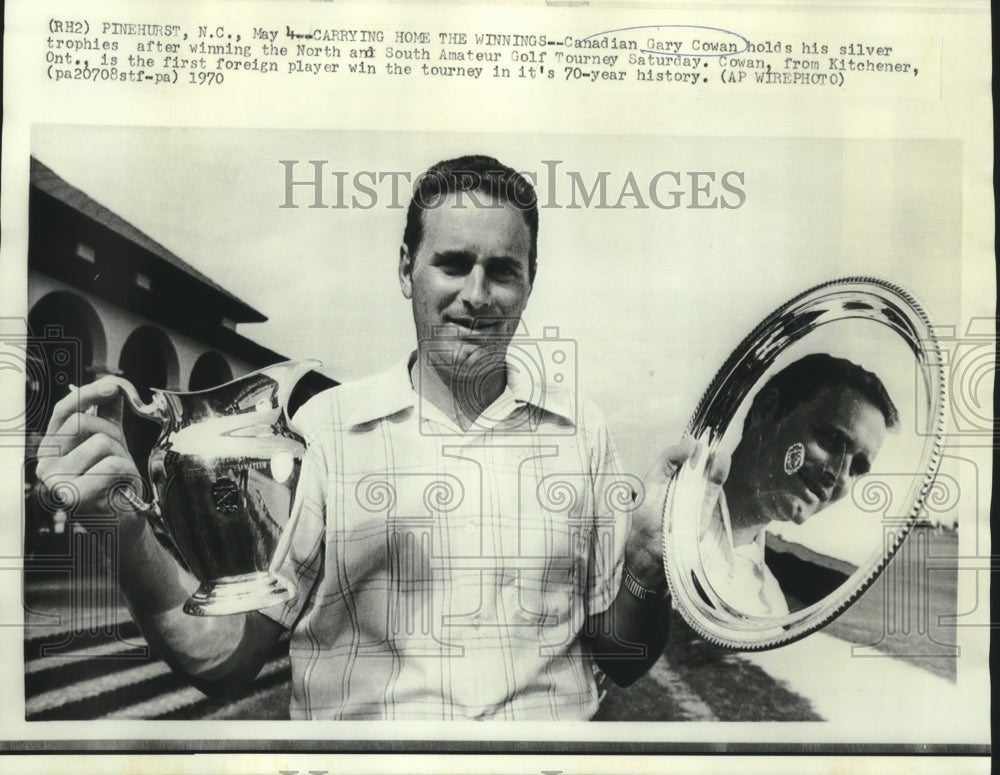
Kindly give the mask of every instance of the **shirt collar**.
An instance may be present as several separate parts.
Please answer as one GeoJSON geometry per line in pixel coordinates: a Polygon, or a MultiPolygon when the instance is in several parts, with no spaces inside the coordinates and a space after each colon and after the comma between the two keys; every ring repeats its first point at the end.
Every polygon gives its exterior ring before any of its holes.
{"type": "Polygon", "coordinates": [[[755,557],[759,554],[762,559],[765,545],[765,532],[762,528],[750,543],[739,547],[735,545],[732,531],[731,520],[728,504],[723,491],[719,491],[719,502],[726,540],[729,551],[734,554],[739,554],[749,557],[755,557]]]}
{"type": "MultiPolygon", "coordinates": [[[[415,351],[386,371],[355,383],[357,395],[346,419],[350,425],[359,425],[390,417],[417,406],[420,397],[411,384],[410,369],[416,357],[415,351]]],[[[535,375],[529,374],[508,358],[507,363],[507,383],[502,393],[493,406],[509,404],[511,411],[522,405],[528,405],[556,415],[572,424],[576,423],[575,397],[569,389],[542,383],[535,375]]]]}
{"type": "Polygon", "coordinates": [[[576,424],[576,397],[569,388],[547,382],[538,374],[532,374],[508,357],[507,362],[507,384],[504,391],[518,404],[526,404],[559,416],[572,424],[576,424]]]}

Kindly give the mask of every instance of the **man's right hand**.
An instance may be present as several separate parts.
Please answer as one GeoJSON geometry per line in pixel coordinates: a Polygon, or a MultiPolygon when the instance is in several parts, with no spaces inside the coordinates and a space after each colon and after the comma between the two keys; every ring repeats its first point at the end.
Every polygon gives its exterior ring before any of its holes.
{"type": "Polygon", "coordinates": [[[118,516],[118,536],[125,541],[118,548],[118,576],[132,615],[147,641],[170,665],[186,674],[197,687],[213,695],[228,696],[247,688],[270,656],[284,628],[259,613],[212,617],[194,617],[183,612],[182,605],[199,581],[181,568],[146,528],[146,515],[135,510],[120,495],[120,487],[128,486],[141,497],[142,481],[126,446],[121,424],[123,397],[114,381],[101,380],[73,391],[56,405],[42,444],[59,449],[59,455],[40,458],[37,470],[38,478],[53,497],[66,503],[66,510],[86,515],[108,514],[118,516]]]}
{"type": "Polygon", "coordinates": [[[39,458],[36,475],[55,503],[63,503],[66,511],[87,515],[116,515],[127,522],[130,515],[137,516],[120,495],[122,487],[131,487],[134,493],[141,496],[143,490],[141,477],[128,451],[121,425],[123,402],[118,386],[111,380],[100,380],[79,388],[71,388],[70,393],[55,405],[42,446],[60,450],[58,455],[39,458]]]}

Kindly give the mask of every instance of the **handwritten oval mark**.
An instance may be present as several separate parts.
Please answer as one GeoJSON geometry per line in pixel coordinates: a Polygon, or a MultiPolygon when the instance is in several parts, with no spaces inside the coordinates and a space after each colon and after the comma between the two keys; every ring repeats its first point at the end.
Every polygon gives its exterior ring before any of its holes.
{"type": "Polygon", "coordinates": [[[714,57],[738,55],[749,50],[750,41],[738,33],[720,28],[698,25],[642,25],[608,30],[592,34],[580,40],[598,40],[603,37],[628,32],[634,33],[630,38],[635,39],[642,53],[665,56],[714,57]]]}

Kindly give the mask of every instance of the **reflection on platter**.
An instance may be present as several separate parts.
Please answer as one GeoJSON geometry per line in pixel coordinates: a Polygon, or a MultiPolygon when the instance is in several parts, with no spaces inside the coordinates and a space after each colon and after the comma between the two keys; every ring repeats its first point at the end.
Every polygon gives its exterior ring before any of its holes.
{"type": "Polygon", "coordinates": [[[672,483],[664,515],[665,564],[678,609],[698,632],[711,641],[736,648],[768,648],[801,637],[831,620],[860,595],[883,568],[915,520],[937,472],[942,432],[943,370],[926,314],[903,289],[875,279],[848,279],[813,288],[774,312],[735,350],[710,386],[688,428],[702,449],[695,467],[684,467],[672,483]],[[729,459],[729,473],[723,486],[709,482],[704,475],[710,458],[729,459]]]}

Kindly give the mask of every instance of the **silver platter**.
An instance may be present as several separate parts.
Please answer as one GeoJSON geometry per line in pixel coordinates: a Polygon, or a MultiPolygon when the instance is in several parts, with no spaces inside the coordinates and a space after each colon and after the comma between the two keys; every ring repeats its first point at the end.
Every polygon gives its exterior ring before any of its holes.
{"type": "MultiPolygon", "coordinates": [[[[664,511],[664,562],[675,606],[695,631],[712,643],[741,650],[768,649],[791,642],[824,626],[848,608],[869,587],[890,561],[917,519],[933,487],[941,461],[945,422],[946,384],[941,352],[926,312],[909,293],[897,285],[876,278],[852,277],[821,284],[790,300],[767,317],[734,350],[707,388],[686,430],[703,448],[696,466],[683,465],[670,485],[664,511]],[[697,514],[706,513],[706,463],[742,432],[737,419],[746,412],[752,398],[777,367],[797,354],[825,349],[830,343],[849,352],[880,336],[898,351],[896,371],[908,369],[914,395],[907,401],[902,436],[892,441],[905,452],[907,463],[880,477],[878,469],[855,482],[851,497],[859,513],[887,481],[896,493],[892,509],[879,515],[856,514],[829,521],[830,544],[844,544],[843,525],[859,524],[870,516],[878,536],[855,551],[864,557],[838,566],[844,580],[818,600],[802,602],[777,615],[760,615],[718,592],[705,568],[698,545],[705,537],[697,514]],[[851,332],[842,343],[837,337],[840,331],[851,332]]],[[[799,554],[823,557],[822,551],[802,549],[799,554]]],[[[890,375],[905,386],[906,373],[890,375]]],[[[886,368],[875,353],[876,368],[886,368]]]]}

